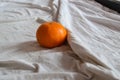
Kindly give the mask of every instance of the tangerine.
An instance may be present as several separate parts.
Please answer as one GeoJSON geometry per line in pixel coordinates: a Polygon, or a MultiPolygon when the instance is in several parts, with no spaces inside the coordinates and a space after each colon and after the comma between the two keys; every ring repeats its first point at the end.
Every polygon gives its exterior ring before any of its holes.
{"type": "Polygon", "coordinates": [[[67,35],[67,31],[63,25],[57,22],[53,22],[55,21],[51,22],[46,22],[40,25],[41,26],[37,29],[36,36],[37,40],[40,45],[47,48],[52,48],[62,45],[66,39],[67,35]]]}

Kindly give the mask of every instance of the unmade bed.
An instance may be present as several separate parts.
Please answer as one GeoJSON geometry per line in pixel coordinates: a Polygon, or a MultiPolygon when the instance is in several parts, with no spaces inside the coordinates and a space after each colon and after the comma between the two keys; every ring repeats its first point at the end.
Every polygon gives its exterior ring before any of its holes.
{"type": "Polygon", "coordinates": [[[0,0],[0,80],[119,80],[120,78],[120,17],[119,13],[104,6],[97,2],[93,0],[0,0]],[[52,48],[53,49],[44,48],[39,45],[36,40],[36,30],[43,22],[56,21],[64,25],[68,32],[67,41],[66,43],[58,47],[52,48]]]}

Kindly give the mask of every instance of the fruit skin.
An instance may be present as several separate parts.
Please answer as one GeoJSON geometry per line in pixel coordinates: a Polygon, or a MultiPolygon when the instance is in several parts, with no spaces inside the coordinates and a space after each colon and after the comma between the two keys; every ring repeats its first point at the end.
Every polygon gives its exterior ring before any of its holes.
{"type": "Polygon", "coordinates": [[[66,39],[67,35],[67,31],[62,24],[61,24],[57,22],[53,22],[55,21],[51,22],[46,22],[40,25],[41,26],[37,29],[36,36],[37,40],[40,45],[47,48],[52,48],[62,45],[66,39]]]}

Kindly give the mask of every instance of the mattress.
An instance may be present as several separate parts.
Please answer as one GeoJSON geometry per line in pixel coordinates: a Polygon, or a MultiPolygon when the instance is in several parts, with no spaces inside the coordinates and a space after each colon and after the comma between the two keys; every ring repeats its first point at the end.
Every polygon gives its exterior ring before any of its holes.
{"type": "Polygon", "coordinates": [[[120,14],[115,11],[111,10],[92,0],[0,0],[0,80],[119,80],[120,78],[120,14]],[[53,49],[44,48],[39,45],[36,40],[36,31],[39,26],[43,23],[49,21],[56,21],[64,25],[68,32],[67,41],[68,42],[58,47],[52,48],[53,49]]]}

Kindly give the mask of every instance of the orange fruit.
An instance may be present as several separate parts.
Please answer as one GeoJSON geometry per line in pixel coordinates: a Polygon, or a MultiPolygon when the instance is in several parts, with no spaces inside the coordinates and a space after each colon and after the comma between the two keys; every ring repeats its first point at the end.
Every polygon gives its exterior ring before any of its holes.
{"type": "Polygon", "coordinates": [[[42,24],[41,24],[39,28],[37,29],[36,36],[38,43],[42,46],[48,48],[52,48],[62,45],[66,39],[67,35],[67,31],[62,24],[61,24],[57,22],[46,22],[42,24]]]}

